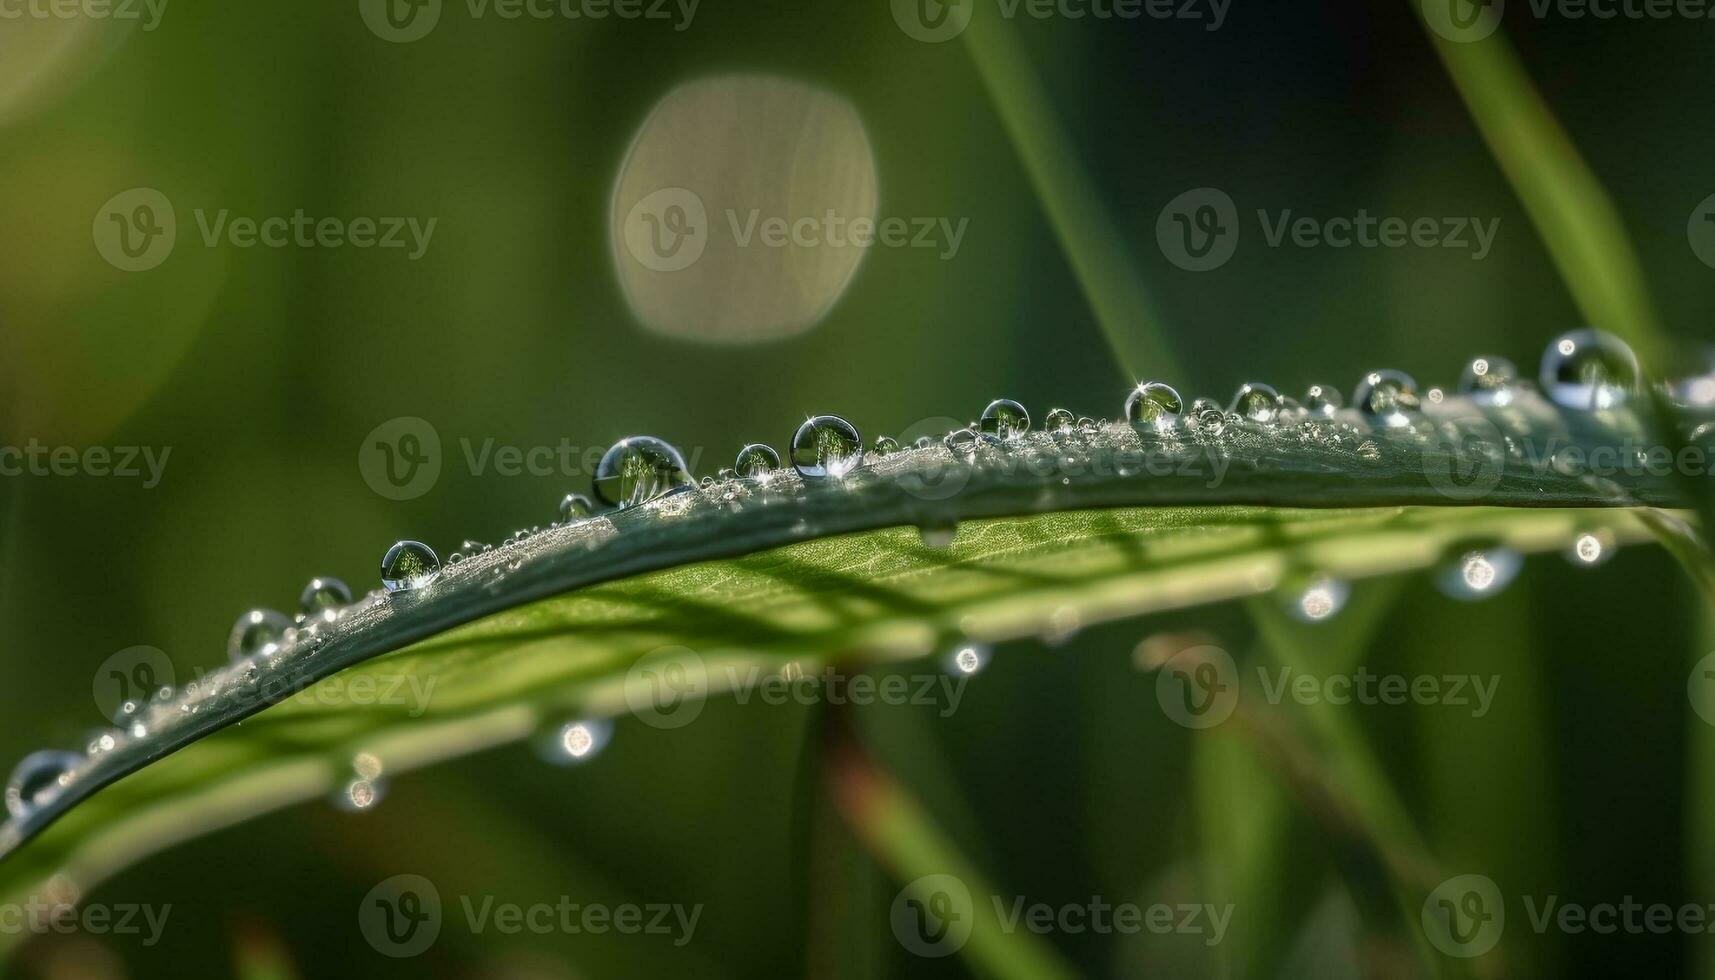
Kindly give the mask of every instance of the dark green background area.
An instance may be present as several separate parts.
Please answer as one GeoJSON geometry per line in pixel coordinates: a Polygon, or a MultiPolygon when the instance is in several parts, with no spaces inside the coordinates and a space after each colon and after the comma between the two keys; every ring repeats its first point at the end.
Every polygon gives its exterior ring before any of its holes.
{"type": "MultiPolygon", "coordinates": [[[[389,45],[365,30],[353,2],[262,5],[173,0],[155,32],[107,32],[0,124],[0,442],[172,446],[164,481],[15,477],[0,479],[0,759],[77,743],[102,723],[89,692],[97,664],[136,643],[167,650],[184,679],[222,662],[230,622],[252,605],[287,608],[316,573],[371,589],[386,545],[413,536],[442,550],[554,519],[559,498],[588,480],[469,474],[456,441],[600,447],[639,431],[674,441],[711,473],[747,441],[784,445],[806,413],[838,412],[873,437],[936,416],[970,417],[996,395],[1111,418],[1132,382],[1161,372],[1116,360],[964,44],[921,45],[899,31],[884,0],[703,2],[689,31],[654,22],[474,21],[456,0],[424,41],[389,45]],[[613,273],[606,208],[625,148],[652,105],[676,84],[737,70],[803,79],[851,100],[875,149],[882,214],[970,219],[958,257],[875,248],[830,316],[809,334],[757,346],[707,347],[645,333],[629,314],[613,273]],[[202,248],[190,212],[196,207],[246,214],[437,216],[435,240],[420,262],[389,251],[202,248]],[[178,207],[180,246],[160,269],[128,275],[105,264],[90,243],[90,218],[107,198],[135,185],[159,188],[178,207]],[[432,492],[398,504],[372,493],[356,466],[360,440],[386,419],[416,415],[440,430],[448,463],[432,492]]],[[[1174,21],[1021,20],[1014,26],[1092,191],[1119,232],[1185,374],[1165,378],[1189,398],[1263,379],[1292,394],[1386,365],[1449,386],[1471,354],[1507,355],[1532,374],[1545,341],[1580,321],[1566,289],[1406,3],[1235,4],[1220,32],[1174,21]],[[1499,218],[1495,249],[1480,263],[1455,250],[1266,247],[1254,211],[1330,216],[1370,214],[1499,218]],[[1244,226],[1235,258],[1213,273],[1182,272],[1157,250],[1154,223],[1168,200],[1203,185],[1232,195],[1244,226]]],[[[549,768],[520,746],[407,776],[371,814],[304,805],[147,859],[97,892],[100,901],[174,904],[162,944],[50,939],[26,948],[15,968],[39,976],[217,976],[232,972],[236,950],[278,943],[301,975],[575,977],[667,970],[733,976],[793,975],[830,960],[853,977],[961,975],[960,961],[916,961],[893,941],[886,915],[898,885],[854,850],[842,900],[811,883],[797,840],[807,711],[712,701],[691,738],[621,719],[603,756],[577,769],[549,768]],[[652,939],[472,936],[452,924],[423,960],[389,962],[363,943],[354,909],[375,882],[405,870],[431,876],[446,896],[705,903],[697,940],[685,951],[652,939]]],[[[1708,779],[1689,747],[1710,734],[1685,701],[1686,669],[1708,650],[1692,593],[1663,553],[1640,548],[1588,573],[1536,557],[1509,592],[1484,604],[1453,603],[1416,576],[1402,588],[1364,658],[1376,671],[1501,674],[1496,711],[1475,723],[1438,707],[1350,708],[1447,871],[1487,872],[1507,890],[1576,900],[1715,903],[1715,878],[1696,871],[1687,801],[1708,779]]],[[[1228,843],[1195,807],[1191,767],[1202,738],[1165,719],[1131,648],[1160,629],[1202,629],[1244,661],[1257,641],[1242,609],[1226,606],[1086,630],[1064,646],[1005,645],[950,719],[907,707],[863,712],[879,754],[1003,891],[1049,902],[1162,900],[1228,843]]],[[[1707,78],[1715,21],[1536,21],[1514,9],[1506,20],[1525,65],[1619,208],[1670,334],[1715,341],[1715,275],[1687,246],[1686,220],[1715,187],[1715,92],[1707,78]]],[[[1365,898],[1342,885],[1337,848],[1309,815],[1289,812],[1285,892],[1259,930],[1270,962],[1241,975],[1322,975],[1296,956],[1363,962],[1365,898]]],[[[1710,937],[1532,935],[1516,902],[1506,936],[1521,975],[1688,975],[1715,968],[1710,937]]],[[[1143,937],[1083,936],[1050,940],[1084,973],[1156,976],[1221,967],[1143,937]]]]}

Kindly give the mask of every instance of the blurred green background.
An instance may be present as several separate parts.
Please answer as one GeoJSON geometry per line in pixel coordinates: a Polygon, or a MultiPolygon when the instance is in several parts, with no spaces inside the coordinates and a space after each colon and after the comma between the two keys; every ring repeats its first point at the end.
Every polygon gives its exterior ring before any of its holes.
{"type": "MultiPolygon", "coordinates": [[[[173,447],[163,480],[7,477],[0,577],[0,757],[77,743],[101,721],[89,692],[97,664],[136,643],[165,649],[183,678],[222,662],[229,624],[255,604],[286,608],[315,573],[371,588],[386,545],[413,536],[447,551],[555,518],[556,501],[588,478],[474,475],[457,460],[456,440],[594,447],[643,431],[685,447],[708,475],[748,440],[783,445],[807,412],[839,412],[872,437],[936,416],[970,417],[996,395],[1107,417],[1153,365],[1118,362],[964,41],[925,45],[901,32],[884,1],[705,0],[684,32],[658,20],[475,20],[456,2],[422,41],[392,45],[366,29],[353,2],[276,7],[175,0],[152,32],[104,22],[0,23],[0,442],[173,447]],[[641,329],[615,279],[607,208],[626,149],[653,105],[676,85],[736,70],[800,79],[850,101],[868,132],[883,214],[970,219],[959,253],[873,248],[835,308],[810,332],[761,344],[709,346],[641,329]],[[388,250],[202,247],[191,210],[438,217],[432,248],[417,262],[388,250]],[[91,218],[113,194],[156,187],[178,208],[179,245],[159,269],[120,272],[91,247],[91,218]],[[446,444],[447,466],[431,492],[399,503],[373,493],[356,464],[365,433],[399,415],[429,419],[446,444]]],[[[1580,320],[1526,215],[1475,130],[1407,3],[1239,4],[1216,32],[1193,20],[1018,19],[1011,28],[1059,126],[1055,145],[1084,169],[1055,175],[1093,194],[1184,373],[1163,379],[1225,402],[1240,381],[1265,379],[1291,395],[1386,365],[1447,386],[1473,353],[1509,355],[1532,375],[1543,343],[1580,320]],[[1500,220],[1494,251],[1265,247],[1256,208],[1315,215],[1481,216],[1500,220]],[[1207,274],[1179,270],[1155,246],[1156,217],[1182,191],[1208,185],[1233,196],[1245,226],[1235,257],[1207,274]]],[[[795,841],[805,710],[714,701],[689,739],[622,719],[599,760],[563,771],[509,748],[403,778],[373,813],[301,806],[154,856],[101,889],[103,901],[173,902],[173,922],[159,946],[56,936],[30,945],[15,969],[36,976],[221,976],[272,950],[306,976],[962,975],[963,962],[914,959],[887,927],[895,883],[858,856],[837,888],[813,883],[795,841]],[[696,941],[446,933],[422,960],[387,961],[364,944],[352,911],[375,882],[404,870],[429,875],[446,895],[706,903],[696,941]]],[[[1710,775],[1695,753],[1710,734],[1685,703],[1685,670],[1705,651],[1697,602],[1668,557],[1644,547],[1589,573],[1535,558],[1512,589],[1485,604],[1455,603],[1414,578],[1388,604],[1364,658],[1375,670],[1502,675],[1496,710],[1474,723],[1435,708],[1350,708],[1435,854],[1452,870],[1481,869],[1514,890],[1587,901],[1715,902],[1689,800],[1710,775]]],[[[1198,802],[1196,759],[1245,747],[1183,730],[1163,716],[1131,650],[1147,634],[1197,628],[1240,656],[1257,641],[1242,608],[1220,608],[1086,630],[1062,646],[1003,646],[958,713],[879,707],[863,714],[882,757],[1002,890],[1044,901],[1149,901],[1176,894],[1237,844],[1198,802]]],[[[1687,245],[1687,219],[1715,188],[1708,22],[1538,19],[1507,18],[1524,63],[1618,204],[1671,334],[1714,340],[1715,277],[1687,245]]],[[[1324,827],[1288,804],[1275,825],[1286,859],[1268,916],[1238,921],[1257,963],[1145,936],[1054,936],[1054,945],[1086,974],[1140,976],[1411,976],[1376,947],[1365,893],[1346,884],[1324,827]]],[[[1514,975],[1691,975],[1715,970],[1709,936],[1542,936],[1509,926],[1514,975]]],[[[1234,805],[1279,795],[1262,770],[1234,805]]],[[[1331,646],[1355,626],[1338,617],[1316,635],[1331,646]]]]}

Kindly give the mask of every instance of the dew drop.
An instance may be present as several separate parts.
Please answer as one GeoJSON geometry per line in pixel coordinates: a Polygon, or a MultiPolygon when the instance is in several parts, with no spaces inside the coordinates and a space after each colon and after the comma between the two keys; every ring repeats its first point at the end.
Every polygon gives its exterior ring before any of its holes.
{"type": "Polygon", "coordinates": [[[1593,567],[1604,563],[1612,556],[1615,546],[1614,536],[1604,528],[1580,532],[1575,538],[1566,556],[1576,565],[1587,567],[1593,567]]]}
{"type": "Polygon", "coordinates": [[[900,451],[900,444],[894,438],[887,436],[880,436],[874,441],[873,452],[878,458],[900,451]]]}
{"type": "Polygon", "coordinates": [[[964,675],[972,675],[982,670],[988,662],[992,654],[992,649],[985,645],[976,643],[965,643],[954,649],[948,658],[952,670],[964,675]]]}
{"type": "Polygon", "coordinates": [[[1674,376],[1666,382],[1666,390],[1671,400],[1681,407],[1704,409],[1715,407],[1715,346],[1705,344],[1687,345],[1675,362],[1676,368],[1674,376]]]}
{"type": "Polygon", "coordinates": [[[1029,430],[1031,423],[1030,415],[1022,404],[1012,399],[999,398],[990,402],[983,412],[978,425],[983,434],[993,436],[999,439],[1010,439],[1023,434],[1029,430]]]}
{"type": "Polygon", "coordinates": [[[1635,355],[1625,343],[1608,333],[1591,329],[1579,329],[1565,334],[1550,343],[1544,352],[1541,364],[1540,381],[1542,388],[1555,403],[1567,408],[1582,410],[1603,410],[1616,407],[1624,403],[1637,384],[1639,369],[1635,355]]]}
{"type": "Polygon", "coordinates": [[[1513,401],[1517,390],[1518,370],[1512,362],[1504,358],[1491,356],[1480,356],[1471,360],[1464,370],[1459,385],[1459,390],[1470,397],[1478,405],[1507,406],[1513,401]]]}
{"type": "Polygon", "coordinates": [[[1063,408],[1054,408],[1047,413],[1044,421],[1045,429],[1051,432],[1064,432],[1073,429],[1076,423],[1076,419],[1073,413],[1063,408]]]}
{"type": "Polygon", "coordinates": [[[1279,393],[1269,385],[1258,382],[1242,384],[1228,410],[1256,423],[1267,424],[1274,422],[1279,414],[1282,402],[1279,393]]]}
{"type": "Polygon", "coordinates": [[[593,482],[596,495],[607,504],[620,508],[631,507],[690,486],[693,482],[684,459],[677,449],[663,440],[650,436],[633,436],[620,440],[608,449],[599,462],[593,482]]]}
{"type": "Polygon", "coordinates": [[[1330,418],[1335,416],[1344,403],[1343,398],[1339,391],[1331,386],[1316,384],[1309,386],[1306,394],[1305,405],[1310,414],[1330,418]]]}
{"type": "Polygon", "coordinates": [[[1413,415],[1420,407],[1419,390],[1416,381],[1402,371],[1384,369],[1367,373],[1357,387],[1353,396],[1354,405],[1369,418],[1388,427],[1402,427],[1411,425],[1413,415]]]}
{"type": "Polygon", "coordinates": [[[300,596],[300,611],[303,620],[319,620],[330,622],[337,618],[339,610],[354,601],[352,591],[342,580],[330,577],[315,577],[307,583],[300,596]]]}
{"type": "Polygon", "coordinates": [[[59,750],[43,750],[32,753],[19,762],[12,772],[5,789],[5,803],[7,810],[14,819],[24,819],[47,801],[63,787],[69,775],[81,760],[77,753],[59,750]]]}
{"type": "Polygon", "coordinates": [[[975,451],[978,438],[977,433],[971,428],[962,428],[949,433],[943,440],[945,447],[957,455],[967,455],[975,451]]]}
{"type": "Polygon", "coordinates": [[[386,553],[381,564],[381,580],[385,589],[390,593],[413,590],[429,585],[439,573],[440,563],[436,554],[426,543],[410,540],[396,542],[386,553]]]}
{"type": "Polygon", "coordinates": [[[360,812],[372,809],[384,796],[383,784],[375,780],[358,778],[348,782],[335,799],[336,804],[343,809],[360,812]]]}
{"type": "Polygon", "coordinates": [[[1345,581],[1325,576],[1316,576],[1294,598],[1289,608],[1290,612],[1301,621],[1308,623],[1320,622],[1333,617],[1343,608],[1349,596],[1350,587],[1345,581]]]}
{"type": "Polygon", "coordinates": [[[950,548],[954,542],[958,527],[957,522],[952,520],[922,519],[917,525],[923,544],[927,547],[939,550],[950,548]]]}
{"type": "Polygon", "coordinates": [[[744,478],[753,478],[760,477],[778,470],[781,465],[780,457],[773,448],[765,444],[754,443],[747,445],[740,450],[736,457],[733,469],[736,476],[744,478]]]}
{"type": "Polygon", "coordinates": [[[576,493],[568,493],[560,502],[558,510],[561,520],[567,523],[591,516],[595,509],[594,503],[586,496],[576,493]]]}
{"type": "Polygon", "coordinates": [[[1183,410],[1183,402],[1178,392],[1168,384],[1152,381],[1137,385],[1128,395],[1123,405],[1124,418],[1134,424],[1150,424],[1160,429],[1165,429],[1176,423],[1183,410]]]}
{"type": "Polygon", "coordinates": [[[228,651],[229,661],[238,662],[257,654],[268,654],[279,647],[292,623],[284,614],[270,609],[255,609],[242,614],[235,623],[229,634],[228,651]]]}
{"type": "Polygon", "coordinates": [[[1442,592],[1452,598],[1468,601],[1472,601],[1498,594],[1512,582],[1522,566],[1522,558],[1517,552],[1506,548],[1490,548],[1465,552],[1437,576],[1437,584],[1442,592]]]}
{"type": "Polygon", "coordinates": [[[857,428],[843,418],[831,414],[809,418],[798,428],[791,442],[791,454],[793,466],[804,479],[839,478],[854,470],[862,461],[864,453],[861,436],[857,428]]]}

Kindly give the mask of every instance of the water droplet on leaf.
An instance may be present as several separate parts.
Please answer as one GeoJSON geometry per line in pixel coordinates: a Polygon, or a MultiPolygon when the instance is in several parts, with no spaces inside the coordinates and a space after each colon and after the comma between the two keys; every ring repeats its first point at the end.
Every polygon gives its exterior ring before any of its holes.
{"type": "Polygon", "coordinates": [[[742,448],[737,455],[733,470],[738,477],[747,478],[760,477],[778,470],[781,464],[780,456],[773,448],[765,444],[753,443],[742,448]]]}
{"type": "Polygon", "coordinates": [[[1506,406],[1512,402],[1517,391],[1518,370],[1511,361],[1501,357],[1481,356],[1471,360],[1463,372],[1458,389],[1480,405],[1506,406]]]}
{"type": "Polygon", "coordinates": [[[440,571],[440,562],[435,552],[427,545],[419,541],[406,540],[395,543],[386,553],[381,564],[381,580],[384,587],[389,593],[405,591],[421,588],[431,583],[440,571]]]}
{"type": "Polygon", "coordinates": [[[633,436],[620,440],[608,449],[599,462],[593,482],[596,495],[607,504],[621,509],[637,505],[689,486],[693,483],[684,459],[677,449],[663,440],[650,436],[633,436]]]}
{"type": "Polygon", "coordinates": [[[1124,404],[1124,418],[1134,424],[1148,424],[1164,429],[1176,423],[1183,410],[1183,403],[1179,394],[1173,387],[1161,382],[1152,381],[1138,385],[1128,396],[1124,404]]]}
{"type": "Polygon", "coordinates": [[[1543,353],[1539,380],[1543,390],[1557,405],[1578,410],[1604,410],[1622,405],[1637,385],[1639,369],[1635,355],[1625,343],[1612,335],[1594,329],[1579,329],[1565,334],[1550,343],[1543,353]]]}
{"type": "Polygon", "coordinates": [[[999,398],[990,402],[985,408],[978,423],[981,432],[999,439],[1009,439],[1027,432],[1031,425],[1031,419],[1027,409],[1020,403],[1011,399],[999,398]]]}
{"type": "Polygon", "coordinates": [[[293,624],[282,612],[266,609],[255,609],[242,614],[237,620],[229,634],[228,655],[230,661],[236,662],[258,654],[265,654],[277,648],[293,624]]]}
{"type": "Polygon", "coordinates": [[[1388,427],[1403,427],[1411,424],[1413,415],[1420,409],[1419,389],[1415,380],[1403,372],[1385,369],[1370,372],[1361,380],[1354,393],[1353,400],[1356,407],[1373,421],[1388,427]]]}
{"type": "Polygon", "coordinates": [[[32,753],[19,762],[12,772],[5,789],[5,803],[7,810],[14,819],[23,819],[63,788],[65,777],[82,761],[76,752],[57,750],[43,750],[32,753]]]}
{"type": "Polygon", "coordinates": [[[845,476],[861,463],[864,453],[859,429],[839,416],[825,415],[811,418],[802,424],[794,434],[791,444],[791,454],[794,467],[804,479],[838,478],[845,476]]]}
{"type": "Polygon", "coordinates": [[[1281,397],[1275,389],[1265,383],[1253,382],[1244,384],[1240,387],[1229,409],[1230,411],[1255,423],[1266,424],[1274,422],[1281,409],[1281,397]]]}

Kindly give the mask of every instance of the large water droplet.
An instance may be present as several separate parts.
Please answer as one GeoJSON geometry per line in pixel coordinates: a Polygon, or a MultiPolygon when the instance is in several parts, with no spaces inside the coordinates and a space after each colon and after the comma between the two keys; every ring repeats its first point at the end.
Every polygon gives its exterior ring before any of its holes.
{"type": "Polygon", "coordinates": [[[342,580],[331,577],[315,577],[307,583],[300,596],[300,610],[302,619],[306,621],[317,620],[329,622],[336,618],[339,610],[354,601],[352,591],[342,580]]]}
{"type": "Polygon", "coordinates": [[[1022,404],[1012,399],[999,398],[990,402],[983,412],[978,424],[983,433],[1002,439],[1009,439],[1027,432],[1032,424],[1029,413],[1022,404]]]}
{"type": "Polygon", "coordinates": [[[1518,370],[1511,361],[1501,357],[1481,356],[1471,360],[1464,370],[1458,389],[1480,405],[1506,406],[1513,401],[1517,388],[1518,370]]]}
{"type": "Polygon", "coordinates": [[[427,545],[419,541],[406,540],[395,543],[386,553],[381,564],[381,578],[384,588],[389,592],[399,592],[421,588],[431,583],[440,571],[440,562],[435,552],[427,545]]]}
{"type": "Polygon", "coordinates": [[[1544,352],[1541,364],[1540,383],[1544,392],[1556,403],[1564,407],[1581,410],[1604,410],[1622,405],[1638,383],[1639,369],[1635,355],[1625,343],[1612,335],[1594,329],[1579,329],[1565,334],[1550,343],[1544,352]]]}
{"type": "Polygon", "coordinates": [[[1171,427],[1183,412],[1183,402],[1178,392],[1168,384],[1152,381],[1140,384],[1129,393],[1124,404],[1124,418],[1135,424],[1149,424],[1161,429],[1171,427]]]}
{"type": "Polygon", "coordinates": [[[285,615],[277,611],[266,609],[254,609],[240,616],[229,633],[228,651],[229,661],[237,662],[254,655],[270,653],[278,647],[292,623],[285,615]]]}
{"type": "Polygon", "coordinates": [[[734,470],[737,476],[745,478],[753,478],[760,477],[778,470],[781,464],[780,456],[773,448],[765,444],[753,443],[742,448],[736,456],[734,470]]]}
{"type": "Polygon", "coordinates": [[[1437,575],[1437,584],[1442,592],[1452,598],[1468,601],[1473,601],[1500,593],[1514,580],[1522,566],[1522,558],[1519,553],[1507,548],[1496,547],[1465,552],[1437,575]]]}
{"type": "Polygon", "coordinates": [[[1354,393],[1353,400],[1356,407],[1373,421],[1388,427],[1403,427],[1412,424],[1412,417],[1420,408],[1419,388],[1415,380],[1403,372],[1385,369],[1370,372],[1361,380],[1354,393]]]}
{"type": "Polygon", "coordinates": [[[608,504],[620,508],[635,506],[691,485],[693,481],[682,455],[669,443],[651,436],[632,436],[616,442],[604,455],[598,464],[593,482],[596,495],[608,504]]]}
{"type": "Polygon", "coordinates": [[[56,750],[44,750],[30,754],[18,763],[12,772],[5,789],[5,807],[14,819],[23,819],[56,794],[63,786],[62,780],[81,760],[76,752],[56,750]]]}
{"type": "Polygon", "coordinates": [[[1333,418],[1343,405],[1343,397],[1339,391],[1331,386],[1319,384],[1310,385],[1306,395],[1305,406],[1310,414],[1327,418],[1333,418]]]}
{"type": "Polygon", "coordinates": [[[1275,389],[1265,383],[1253,382],[1241,385],[1229,409],[1244,418],[1256,423],[1267,424],[1274,422],[1279,414],[1282,402],[1279,394],[1275,389]]]}
{"type": "Polygon", "coordinates": [[[811,418],[804,422],[794,434],[791,444],[791,454],[794,467],[803,478],[810,479],[845,476],[861,463],[864,453],[860,433],[856,427],[839,416],[825,415],[811,418]]]}

